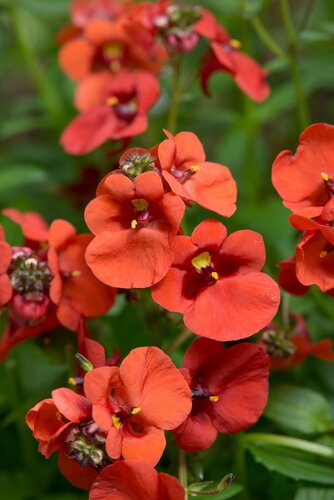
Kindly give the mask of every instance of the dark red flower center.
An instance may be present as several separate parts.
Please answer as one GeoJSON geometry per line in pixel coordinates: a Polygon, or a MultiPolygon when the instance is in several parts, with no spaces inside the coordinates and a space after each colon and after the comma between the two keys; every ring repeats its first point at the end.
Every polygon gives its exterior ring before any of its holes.
{"type": "Polygon", "coordinates": [[[71,429],[66,439],[68,457],[78,462],[81,467],[89,465],[98,470],[100,470],[111,462],[106,453],[105,446],[106,436],[99,428],[96,423],[92,421],[87,423],[81,424],[71,429]]]}
{"type": "Polygon", "coordinates": [[[111,419],[113,424],[116,429],[121,429],[127,431],[133,435],[139,435],[143,434],[143,427],[136,416],[141,413],[141,407],[131,407],[123,403],[119,403],[116,398],[117,398],[116,391],[112,388],[109,400],[109,407],[111,414],[111,419]]]}
{"type": "Polygon", "coordinates": [[[133,120],[137,113],[138,109],[137,103],[136,92],[130,93],[117,93],[107,98],[107,104],[112,107],[117,117],[126,122],[129,123],[133,120]]]}
{"type": "Polygon", "coordinates": [[[12,259],[8,272],[13,289],[17,292],[25,296],[26,300],[41,301],[48,292],[53,276],[48,266],[46,255],[38,255],[37,253],[26,247],[20,247],[18,248],[14,248],[12,259]]]}
{"type": "Polygon", "coordinates": [[[208,400],[212,402],[216,402],[219,400],[219,396],[216,395],[212,393],[212,392],[198,384],[197,384],[192,388],[192,392],[191,396],[192,400],[208,400]]]}
{"type": "Polygon", "coordinates": [[[132,229],[139,229],[148,226],[153,219],[153,217],[150,213],[149,209],[150,205],[145,199],[140,198],[131,200],[131,204],[133,208],[134,218],[130,224],[132,229]]]}
{"type": "Polygon", "coordinates": [[[198,165],[193,165],[186,169],[180,169],[173,165],[172,169],[171,170],[172,175],[182,184],[184,183],[201,169],[198,165]]]}
{"type": "Polygon", "coordinates": [[[334,183],[333,179],[329,177],[327,173],[322,172],[321,175],[327,189],[328,193],[330,197],[334,196],[334,183]]]}

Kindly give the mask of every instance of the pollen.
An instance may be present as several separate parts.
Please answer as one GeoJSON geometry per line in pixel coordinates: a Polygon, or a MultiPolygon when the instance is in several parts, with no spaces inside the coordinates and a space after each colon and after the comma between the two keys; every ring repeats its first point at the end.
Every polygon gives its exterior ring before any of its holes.
{"type": "Polygon", "coordinates": [[[236,49],[240,49],[241,47],[241,42],[239,40],[235,39],[231,39],[229,42],[230,46],[236,49]]]}
{"type": "Polygon", "coordinates": [[[71,385],[75,386],[77,385],[75,379],[72,377],[71,376],[68,380],[68,383],[71,385]]]}
{"type": "Polygon", "coordinates": [[[212,395],[214,396],[210,396],[209,399],[211,402],[218,402],[219,400],[219,396],[218,396],[212,395]]]}
{"type": "Polygon", "coordinates": [[[108,98],[107,98],[106,102],[108,106],[113,106],[118,104],[119,100],[116,96],[112,96],[108,98]]]}
{"type": "Polygon", "coordinates": [[[131,227],[132,229],[136,229],[136,228],[138,224],[137,219],[136,221],[135,219],[131,221],[131,227]]]}
{"type": "Polygon", "coordinates": [[[149,204],[145,199],[135,199],[131,200],[132,205],[134,206],[137,212],[141,212],[146,211],[148,210],[149,204]]]}
{"type": "Polygon", "coordinates": [[[132,409],[131,414],[134,415],[139,414],[141,411],[141,407],[136,407],[132,409]]]}
{"type": "Polygon", "coordinates": [[[195,173],[199,171],[200,169],[201,168],[197,165],[193,165],[189,167],[189,170],[195,173]]]}
{"type": "Polygon", "coordinates": [[[75,270],[71,272],[71,276],[74,277],[82,276],[80,275],[82,274],[81,271],[77,270],[75,270]]]}
{"type": "Polygon", "coordinates": [[[112,415],[111,417],[114,427],[118,430],[120,429],[121,425],[120,417],[119,419],[116,415],[112,415]]]}
{"type": "Polygon", "coordinates": [[[219,278],[219,276],[217,272],[212,272],[211,274],[212,278],[214,278],[216,280],[220,279],[219,278]]]}
{"type": "Polygon", "coordinates": [[[210,265],[211,263],[211,256],[209,252],[202,252],[202,253],[198,255],[191,260],[192,265],[197,269],[200,270],[210,265]]]}
{"type": "Polygon", "coordinates": [[[329,180],[329,177],[327,173],[322,172],[321,175],[322,179],[326,182],[330,181],[329,180]]]}
{"type": "Polygon", "coordinates": [[[322,251],[320,254],[320,258],[324,258],[328,253],[327,251],[322,251]]]}

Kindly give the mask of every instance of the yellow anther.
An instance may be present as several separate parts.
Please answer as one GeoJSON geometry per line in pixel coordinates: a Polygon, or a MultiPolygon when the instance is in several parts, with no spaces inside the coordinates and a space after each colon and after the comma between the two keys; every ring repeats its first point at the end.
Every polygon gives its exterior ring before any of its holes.
{"type": "Polygon", "coordinates": [[[211,263],[211,256],[209,252],[202,252],[202,253],[198,255],[191,260],[192,265],[197,269],[200,270],[210,265],[211,263]]]}
{"type": "Polygon", "coordinates": [[[320,254],[320,258],[324,258],[328,253],[327,251],[322,251],[320,254]]]}
{"type": "Polygon", "coordinates": [[[68,380],[68,384],[75,386],[77,385],[75,379],[72,377],[71,376],[68,380]]]}
{"type": "Polygon", "coordinates": [[[132,200],[131,201],[132,205],[134,206],[137,212],[140,212],[148,210],[149,204],[145,199],[134,199],[132,200]]]}
{"type": "Polygon", "coordinates": [[[77,270],[75,270],[71,272],[71,276],[74,277],[82,276],[80,275],[82,274],[81,271],[77,270]]]}
{"type": "Polygon", "coordinates": [[[197,165],[193,165],[189,167],[189,170],[195,173],[199,171],[200,169],[201,168],[197,165]]]}
{"type": "Polygon", "coordinates": [[[58,421],[63,422],[63,417],[59,411],[56,412],[56,417],[58,421]]]}
{"type": "Polygon", "coordinates": [[[135,219],[131,221],[131,227],[132,229],[136,229],[136,228],[138,224],[137,219],[136,221],[135,219]]]}
{"type": "Polygon", "coordinates": [[[216,280],[220,279],[219,278],[219,276],[217,272],[212,272],[211,274],[212,278],[214,278],[216,280]]]}
{"type": "Polygon", "coordinates": [[[229,42],[230,46],[236,49],[240,49],[241,47],[241,42],[239,40],[235,39],[231,39],[229,42]]]}
{"type": "Polygon", "coordinates": [[[218,402],[219,400],[219,396],[210,396],[209,399],[211,402],[218,402]]]}
{"type": "Polygon", "coordinates": [[[141,407],[135,407],[131,412],[132,415],[135,415],[141,412],[141,407]]]}
{"type": "Polygon", "coordinates": [[[329,177],[327,173],[322,172],[321,175],[322,179],[326,182],[330,181],[329,180],[329,177]]]}
{"type": "Polygon", "coordinates": [[[116,415],[112,415],[111,418],[114,426],[117,430],[121,427],[121,423],[120,418],[119,419],[116,415]]]}
{"type": "Polygon", "coordinates": [[[114,58],[122,56],[124,52],[124,48],[123,44],[115,42],[114,43],[110,43],[105,46],[103,50],[103,55],[106,57],[111,59],[114,58]]]}
{"type": "Polygon", "coordinates": [[[117,105],[119,103],[119,99],[115,96],[113,96],[109,97],[106,101],[107,105],[112,106],[117,105]]]}

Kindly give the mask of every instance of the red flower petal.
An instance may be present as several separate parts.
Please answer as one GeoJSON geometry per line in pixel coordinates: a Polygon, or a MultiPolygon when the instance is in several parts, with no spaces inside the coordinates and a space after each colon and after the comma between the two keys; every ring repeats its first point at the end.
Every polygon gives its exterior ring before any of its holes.
{"type": "Polygon", "coordinates": [[[134,460],[154,466],[159,462],[165,448],[166,444],[164,433],[162,430],[152,430],[139,437],[137,436],[133,436],[129,433],[124,435],[122,447],[122,454],[125,460],[134,460]]]}
{"type": "Polygon", "coordinates": [[[191,452],[201,451],[207,449],[212,446],[217,436],[217,431],[215,428],[209,415],[205,413],[201,413],[197,414],[191,414],[184,424],[181,425],[175,432],[177,442],[181,448],[191,452]]]}
{"type": "Polygon", "coordinates": [[[93,57],[94,51],[93,47],[85,40],[80,38],[76,38],[67,42],[61,47],[58,58],[61,68],[68,76],[74,80],[80,80],[86,76],[89,72],[91,63],[93,57]]]}
{"type": "Polygon", "coordinates": [[[64,388],[60,388],[52,391],[52,397],[54,402],[60,413],[66,417],[70,422],[78,423],[89,420],[91,417],[91,411],[92,407],[91,402],[84,397],[76,393],[70,389],[64,388]]]}
{"type": "Polygon", "coordinates": [[[59,469],[62,474],[71,484],[80,489],[89,490],[92,486],[96,479],[97,472],[94,468],[90,466],[82,467],[75,461],[70,459],[63,453],[59,453],[58,460],[58,465],[59,469]]]}

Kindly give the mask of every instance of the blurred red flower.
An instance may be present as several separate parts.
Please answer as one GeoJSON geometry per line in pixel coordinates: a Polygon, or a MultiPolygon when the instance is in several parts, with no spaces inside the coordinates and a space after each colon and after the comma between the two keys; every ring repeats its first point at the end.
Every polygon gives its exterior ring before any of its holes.
{"type": "Polygon", "coordinates": [[[217,340],[237,340],[250,336],[258,331],[273,318],[277,311],[280,298],[278,286],[270,277],[260,271],[265,261],[265,250],[262,238],[258,233],[248,230],[238,231],[228,236],[225,226],[216,220],[205,220],[196,227],[191,236],[177,236],[173,242],[174,260],[171,268],[164,279],[153,288],[152,293],[153,300],[170,311],[183,313],[185,325],[196,334],[217,340]]]}
{"type": "Polygon", "coordinates": [[[118,462],[105,468],[97,477],[95,482],[90,491],[89,500],[118,500],[122,497],[134,500],[184,500],[185,494],[184,489],[176,478],[164,473],[159,473],[147,464],[128,460],[118,462]]]}

